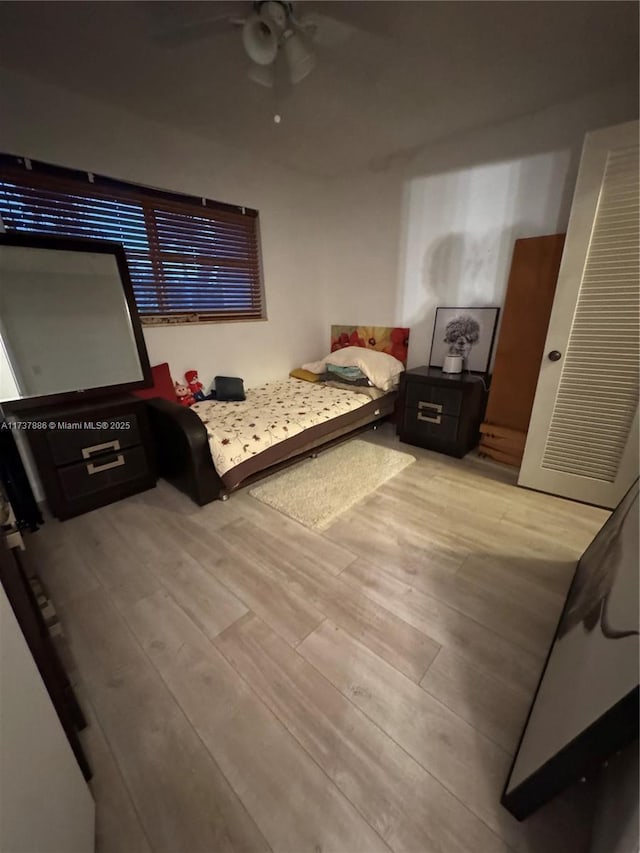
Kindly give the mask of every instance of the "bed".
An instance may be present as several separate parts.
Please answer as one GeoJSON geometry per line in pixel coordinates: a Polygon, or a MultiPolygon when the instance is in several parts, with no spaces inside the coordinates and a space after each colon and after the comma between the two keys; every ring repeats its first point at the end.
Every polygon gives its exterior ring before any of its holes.
{"type": "MultiPolygon", "coordinates": [[[[226,499],[232,491],[370,427],[394,413],[397,390],[383,391],[376,388],[352,388],[334,387],[334,383],[310,382],[291,377],[247,390],[245,402],[204,401],[185,407],[160,399],[147,400],[160,475],[201,505],[217,499],[226,499]]],[[[354,346],[388,353],[406,365],[409,329],[377,327],[332,327],[331,352],[354,346]]]]}

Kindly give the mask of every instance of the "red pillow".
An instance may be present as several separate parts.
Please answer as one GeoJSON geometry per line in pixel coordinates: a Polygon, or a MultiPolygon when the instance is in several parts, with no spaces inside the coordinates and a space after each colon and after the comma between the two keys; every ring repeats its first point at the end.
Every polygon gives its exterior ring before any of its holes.
{"type": "Polygon", "coordinates": [[[170,402],[177,402],[174,385],[172,380],[168,363],[162,363],[151,368],[153,383],[152,388],[146,388],[133,391],[132,393],[141,398],[146,399],[159,397],[170,402]]]}

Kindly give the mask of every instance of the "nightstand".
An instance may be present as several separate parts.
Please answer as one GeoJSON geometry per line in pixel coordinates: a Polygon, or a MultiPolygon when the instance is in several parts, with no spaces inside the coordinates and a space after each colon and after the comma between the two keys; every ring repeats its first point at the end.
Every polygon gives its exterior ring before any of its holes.
{"type": "Polygon", "coordinates": [[[422,366],[407,371],[401,375],[398,427],[397,431],[401,441],[461,458],[479,443],[479,427],[482,421],[486,400],[485,384],[482,377],[472,374],[445,374],[438,368],[422,366]]]}

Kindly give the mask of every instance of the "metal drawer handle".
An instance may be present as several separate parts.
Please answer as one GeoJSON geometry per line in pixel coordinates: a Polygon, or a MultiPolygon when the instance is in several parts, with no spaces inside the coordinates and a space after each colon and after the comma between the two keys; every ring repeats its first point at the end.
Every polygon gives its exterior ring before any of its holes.
{"type": "Polygon", "coordinates": [[[120,450],[120,440],[115,440],[113,441],[104,443],[88,447],[82,449],[82,455],[83,459],[89,459],[92,454],[101,452],[107,450],[111,450],[115,451],[120,450]]]}
{"type": "Polygon", "coordinates": [[[425,408],[436,412],[437,414],[434,418],[423,414],[419,411],[417,415],[418,420],[439,424],[443,421],[441,415],[443,407],[442,405],[429,402],[419,401],[418,406],[419,410],[425,408]]]}
{"type": "Polygon", "coordinates": [[[125,460],[123,454],[118,454],[117,458],[113,461],[101,465],[97,465],[93,463],[87,463],[87,471],[89,475],[91,475],[125,465],[125,460]]]}

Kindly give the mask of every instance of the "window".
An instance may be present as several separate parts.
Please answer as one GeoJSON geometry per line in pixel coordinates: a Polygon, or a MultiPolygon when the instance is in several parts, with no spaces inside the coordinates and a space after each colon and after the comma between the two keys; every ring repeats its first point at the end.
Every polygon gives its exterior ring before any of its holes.
{"type": "Polygon", "coordinates": [[[116,241],[122,244],[126,253],[137,306],[143,323],[157,324],[216,321],[265,318],[265,308],[261,270],[258,211],[171,193],[6,155],[0,155],[0,215],[7,230],[30,231],[63,236],[83,237],[116,241]]]}

